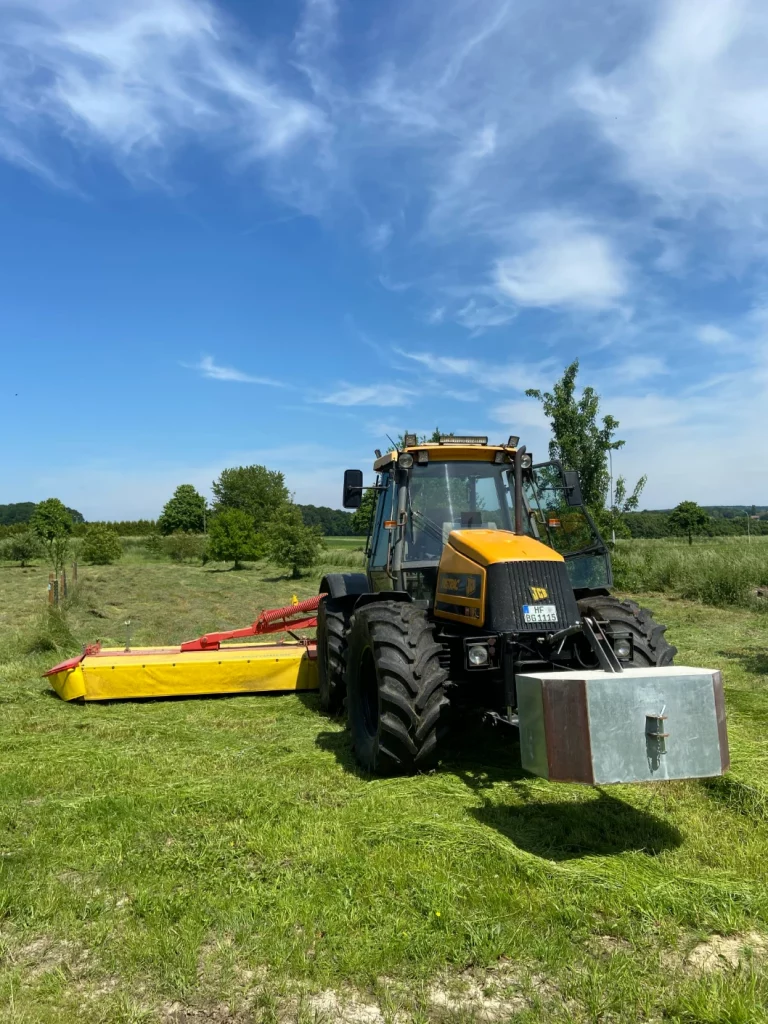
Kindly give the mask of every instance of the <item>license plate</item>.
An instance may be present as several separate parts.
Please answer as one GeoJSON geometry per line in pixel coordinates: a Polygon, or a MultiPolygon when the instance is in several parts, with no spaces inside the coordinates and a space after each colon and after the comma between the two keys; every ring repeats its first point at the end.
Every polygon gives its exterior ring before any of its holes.
{"type": "Polygon", "coordinates": [[[522,607],[524,620],[527,623],[557,623],[557,613],[556,606],[552,605],[525,605],[522,607]]]}

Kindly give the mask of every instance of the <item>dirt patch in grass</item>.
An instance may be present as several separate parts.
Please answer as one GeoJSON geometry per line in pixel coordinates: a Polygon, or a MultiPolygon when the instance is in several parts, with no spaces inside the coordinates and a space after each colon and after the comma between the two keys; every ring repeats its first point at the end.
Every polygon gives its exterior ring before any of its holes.
{"type": "Polygon", "coordinates": [[[41,977],[45,974],[58,969],[64,969],[74,977],[82,974],[89,966],[90,952],[76,943],[47,936],[42,936],[30,942],[9,951],[8,958],[13,965],[21,967],[28,979],[32,981],[41,977]]]}
{"type": "Polygon", "coordinates": [[[752,959],[764,960],[768,955],[768,937],[756,932],[728,936],[714,935],[694,947],[685,959],[685,966],[695,973],[710,973],[737,968],[752,959]]]}

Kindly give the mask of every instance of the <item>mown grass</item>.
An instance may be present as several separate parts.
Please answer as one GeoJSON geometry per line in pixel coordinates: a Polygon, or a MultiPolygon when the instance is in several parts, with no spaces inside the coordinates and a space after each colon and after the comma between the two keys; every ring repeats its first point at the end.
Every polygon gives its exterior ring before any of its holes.
{"type": "Polygon", "coordinates": [[[338,1019],[312,992],[352,993],[368,1012],[352,1020],[480,1020],[479,1007],[436,999],[434,986],[465,988],[473,976],[483,991],[497,994],[485,1009],[496,1019],[524,1022],[634,1022],[640,1020],[740,1024],[768,1021],[768,994],[763,966],[768,923],[767,619],[754,611],[713,609],[660,596],[647,599],[680,650],[678,662],[722,668],[726,682],[733,769],[723,781],[596,789],[550,785],[521,773],[516,746],[506,738],[468,723],[440,773],[392,780],[370,779],[356,770],[343,724],[319,715],[315,695],[68,706],[52,696],[40,674],[55,659],[96,638],[123,642],[129,618],[134,642],[176,642],[216,627],[245,624],[261,610],[316,591],[316,577],[290,582],[266,564],[243,570],[138,561],[80,570],[80,584],[63,616],[41,611],[48,571],[0,566],[0,1020],[11,1022],[301,1021],[338,1019]],[[714,934],[741,936],[748,947],[739,966],[699,970],[687,954],[714,934]]]}

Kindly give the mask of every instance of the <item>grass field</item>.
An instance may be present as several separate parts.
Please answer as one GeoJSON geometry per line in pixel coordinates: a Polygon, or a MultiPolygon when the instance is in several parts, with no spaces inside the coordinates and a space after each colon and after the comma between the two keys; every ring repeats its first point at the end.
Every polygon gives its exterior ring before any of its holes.
{"type": "MultiPolygon", "coordinates": [[[[261,610],[316,591],[316,576],[293,582],[263,564],[241,572],[143,559],[137,549],[120,565],[81,569],[81,583],[63,624],[40,617],[48,570],[0,565],[0,1021],[48,1024],[349,1021],[358,1024],[437,1021],[596,1022],[677,1021],[686,1024],[750,1024],[768,1021],[768,749],[768,617],[750,609],[719,609],[657,595],[645,597],[679,648],[678,662],[722,668],[725,677],[733,769],[724,780],[598,789],[551,785],[521,774],[515,745],[471,724],[457,741],[455,756],[438,773],[394,780],[369,779],[355,768],[343,724],[319,715],[315,695],[73,706],[53,698],[40,673],[75,645],[98,638],[122,643],[129,618],[133,642],[177,642],[213,628],[245,624],[261,610]]],[[[326,557],[356,558],[354,549],[326,557]]]]}

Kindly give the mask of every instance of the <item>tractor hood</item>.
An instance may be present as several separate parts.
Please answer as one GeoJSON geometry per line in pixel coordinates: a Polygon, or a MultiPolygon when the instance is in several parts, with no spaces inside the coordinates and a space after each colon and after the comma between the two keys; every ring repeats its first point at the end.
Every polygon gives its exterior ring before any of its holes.
{"type": "Polygon", "coordinates": [[[443,552],[438,571],[435,605],[435,614],[437,618],[502,632],[528,632],[562,628],[578,621],[578,612],[564,559],[560,554],[531,537],[494,529],[471,529],[451,531],[443,552]]]}
{"type": "Polygon", "coordinates": [[[546,545],[535,539],[526,535],[519,535],[508,531],[492,529],[468,529],[452,531],[449,536],[448,545],[477,564],[484,567],[500,562],[524,560],[529,561],[551,561],[564,562],[563,556],[546,545]]]}

